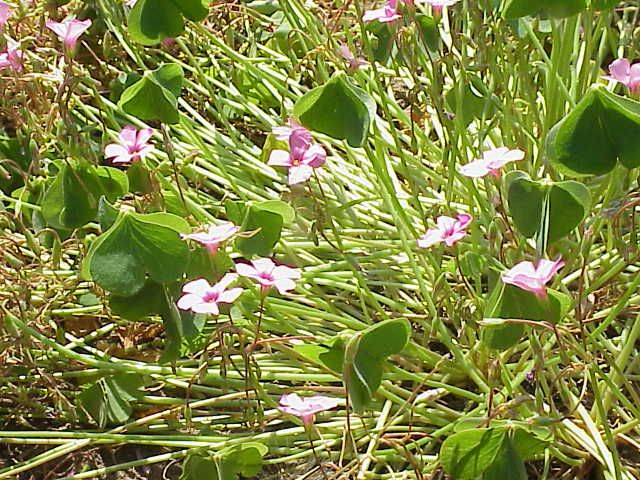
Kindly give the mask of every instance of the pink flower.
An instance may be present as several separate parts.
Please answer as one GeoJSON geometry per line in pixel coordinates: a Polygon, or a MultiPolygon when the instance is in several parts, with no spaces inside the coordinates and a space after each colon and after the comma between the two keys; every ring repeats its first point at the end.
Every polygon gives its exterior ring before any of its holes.
{"type": "Polygon", "coordinates": [[[2,1],[0,1],[0,34],[4,29],[7,23],[8,19],[11,15],[13,9],[6,3],[2,1]]]}
{"type": "Polygon", "coordinates": [[[388,23],[393,22],[403,17],[398,11],[398,0],[388,0],[384,7],[376,9],[370,10],[365,11],[362,20],[366,22],[377,20],[382,23],[388,23]]]}
{"type": "Polygon", "coordinates": [[[536,265],[528,261],[521,262],[502,274],[501,278],[504,283],[514,285],[520,288],[533,293],[540,298],[546,298],[546,285],[559,270],[564,266],[564,262],[560,259],[554,262],[542,258],[536,265]]]}
{"type": "Polygon", "coordinates": [[[300,417],[305,425],[308,426],[312,424],[316,413],[317,413],[335,408],[339,403],[338,399],[322,396],[317,396],[302,398],[295,393],[284,395],[280,398],[280,406],[277,408],[282,412],[300,417]]]}
{"type": "Polygon", "coordinates": [[[458,214],[456,219],[445,216],[441,216],[437,218],[437,228],[433,229],[429,229],[423,237],[419,239],[417,243],[420,248],[428,248],[440,242],[444,242],[448,247],[452,246],[466,235],[466,229],[472,220],[471,216],[467,214],[458,214]]]}
{"type": "Polygon", "coordinates": [[[340,56],[349,63],[349,70],[353,71],[357,70],[361,67],[365,66],[370,64],[362,58],[357,58],[351,51],[347,45],[342,44],[339,49],[340,56]]]}
{"type": "Polygon", "coordinates": [[[206,313],[215,315],[219,315],[218,303],[233,303],[242,293],[242,288],[234,288],[227,290],[227,287],[237,278],[237,274],[228,273],[215,285],[211,286],[206,279],[199,279],[188,283],[184,285],[182,290],[184,294],[177,302],[177,306],[183,310],[190,310],[196,313],[206,313]]]}
{"type": "Polygon", "coordinates": [[[0,69],[6,68],[10,68],[19,73],[22,72],[23,66],[24,54],[18,47],[18,43],[10,39],[9,38],[6,52],[0,53],[0,69]]]}
{"type": "Polygon", "coordinates": [[[502,147],[483,152],[483,159],[477,159],[461,167],[459,172],[468,177],[482,177],[490,174],[496,177],[500,177],[500,169],[510,162],[522,160],[525,155],[523,151],[517,149],[511,150],[505,147],[502,147]]]}
{"type": "Polygon", "coordinates": [[[294,130],[299,130],[298,135],[305,138],[310,142],[312,141],[311,133],[292,118],[289,118],[287,122],[284,126],[280,126],[272,128],[272,132],[278,140],[283,140],[288,142],[294,130]]]}
{"type": "Polygon", "coordinates": [[[640,94],[640,63],[630,64],[630,61],[625,58],[614,60],[609,66],[610,76],[605,76],[604,79],[612,80],[624,84],[629,90],[631,94],[636,95],[640,94]]]}
{"type": "Polygon", "coordinates": [[[46,27],[53,31],[64,44],[67,49],[72,50],[75,48],[78,39],[85,31],[89,29],[92,24],[91,18],[82,21],[73,19],[75,20],[65,20],[62,22],[57,22],[50,20],[46,20],[46,27]]]}
{"type": "Polygon", "coordinates": [[[210,225],[206,232],[198,232],[181,236],[184,239],[190,239],[198,242],[205,246],[211,253],[216,253],[218,248],[221,243],[227,240],[237,233],[241,228],[230,222],[225,222],[219,225],[210,225]]]}
{"type": "Polygon", "coordinates": [[[119,134],[118,142],[107,145],[105,149],[105,158],[113,158],[112,163],[117,164],[124,164],[143,159],[147,155],[154,149],[147,143],[153,134],[153,130],[148,128],[144,128],[138,131],[134,126],[125,126],[119,134]]]}
{"type": "Polygon", "coordinates": [[[313,169],[322,166],[326,160],[326,153],[323,147],[318,144],[312,144],[309,132],[305,129],[301,127],[292,128],[288,139],[290,151],[278,150],[272,151],[267,164],[274,166],[284,166],[289,167],[288,184],[292,185],[300,183],[309,179],[313,172],[313,169]]]}
{"type": "Polygon", "coordinates": [[[251,262],[251,265],[244,263],[240,263],[236,264],[236,271],[242,276],[254,279],[260,284],[263,291],[273,287],[275,287],[281,295],[296,288],[295,280],[300,279],[301,275],[300,270],[281,265],[277,266],[270,258],[261,258],[251,262]]]}
{"type": "Polygon", "coordinates": [[[135,5],[137,1],[138,0],[125,0],[125,5],[130,8],[133,8],[135,5]]]}

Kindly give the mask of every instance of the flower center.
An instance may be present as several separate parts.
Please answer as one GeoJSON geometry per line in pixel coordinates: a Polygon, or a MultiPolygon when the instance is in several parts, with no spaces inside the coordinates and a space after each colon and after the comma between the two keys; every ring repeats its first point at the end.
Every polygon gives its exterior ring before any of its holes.
{"type": "Polygon", "coordinates": [[[214,303],[216,302],[218,297],[218,293],[214,291],[211,291],[206,293],[203,297],[204,302],[209,303],[214,303]]]}
{"type": "Polygon", "coordinates": [[[259,277],[264,280],[271,282],[275,279],[274,278],[272,274],[268,272],[260,272],[259,277]]]}

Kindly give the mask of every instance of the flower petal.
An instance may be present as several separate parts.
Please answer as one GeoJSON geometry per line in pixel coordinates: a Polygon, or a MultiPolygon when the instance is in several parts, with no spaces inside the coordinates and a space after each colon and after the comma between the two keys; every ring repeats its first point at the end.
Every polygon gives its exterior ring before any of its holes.
{"type": "Polygon", "coordinates": [[[126,126],[120,131],[118,136],[121,144],[131,149],[136,146],[137,131],[134,126],[130,125],[126,126]]]}
{"type": "Polygon", "coordinates": [[[290,167],[292,163],[292,160],[289,152],[282,150],[273,150],[270,155],[267,164],[273,166],[283,166],[290,167]]]}
{"type": "Polygon", "coordinates": [[[218,303],[233,303],[242,293],[244,289],[237,287],[225,291],[221,293],[218,299],[218,303]]]}
{"type": "Polygon", "coordinates": [[[227,287],[237,279],[238,274],[232,273],[228,273],[223,276],[221,280],[212,287],[212,290],[222,293],[227,287]]]}
{"type": "Polygon", "coordinates": [[[609,66],[609,72],[612,78],[617,81],[623,83],[627,83],[629,79],[631,68],[630,62],[627,58],[622,58],[613,61],[609,66]]]}
{"type": "Polygon", "coordinates": [[[420,248],[428,248],[438,243],[443,241],[443,235],[441,231],[437,229],[429,229],[424,236],[418,239],[417,243],[420,248]]]}
{"type": "Polygon", "coordinates": [[[253,266],[246,263],[236,263],[235,267],[238,274],[244,277],[253,278],[258,278],[259,272],[253,266]]]}
{"type": "Polygon", "coordinates": [[[288,174],[288,184],[293,185],[301,183],[309,179],[313,173],[313,167],[306,165],[299,165],[295,166],[290,166],[288,174]]]}
{"type": "Polygon", "coordinates": [[[179,299],[177,303],[178,308],[185,310],[189,310],[193,308],[196,304],[204,303],[202,297],[194,294],[186,294],[179,299]]]}
{"type": "Polygon", "coordinates": [[[194,312],[199,313],[217,315],[220,313],[217,303],[213,302],[206,302],[208,303],[203,303],[195,305],[190,309],[194,312]]]}
{"type": "Polygon", "coordinates": [[[285,265],[280,265],[273,268],[272,275],[277,279],[281,278],[300,279],[301,277],[301,273],[300,269],[292,268],[285,265]]]}
{"type": "Polygon", "coordinates": [[[559,259],[556,261],[550,261],[545,259],[541,259],[536,267],[536,271],[541,281],[545,284],[549,282],[552,278],[565,264],[563,260],[559,259]]]}
{"type": "Polygon", "coordinates": [[[123,146],[117,143],[112,143],[105,147],[105,158],[122,157],[130,157],[129,151],[123,146]]]}
{"type": "Polygon", "coordinates": [[[296,283],[292,279],[286,278],[282,278],[274,280],[273,284],[276,288],[280,294],[284,294],[296,288],[296,283]]]}
{"type": "Polygon", "coordinates": [[[326,159],[326,151],[321,145],[317,144],[313,144],[305,153],[302,160],[304,164],[308,165],[314,168],[321,167],[325,163],[326,159]]]}
{"type": "Polygon", "coordinates": [[[252,260],[252,264],[258,273],[264,273],[271,274],[276,266],[272,259],[268,258],[258,258],[260,259],[252,260]]]}
{"type": "Polygon", "coordinates": [[[473,178],[477,178],[485,176],[491,171],[487,165],[486,160],[482,159],[478,159],[460,167],[460,173],[465,176],[473,178]]]}
{"type": "Polygon", "coordinates": [[[197,295],[203,297],[211,290],[211,286],[207,280],[203,278],[192,281],[183,286],[182,291],[185,293],[189,293],[197,295]]]}
{"type": "Polygon", "coordinates": [[[149,128],[144,128],[140,130],[139,130],[137,134],[136,140],[135,142],[139,149],[147,144],[147,143],[151,138],[154,132],[153,129],[149,128]]]}

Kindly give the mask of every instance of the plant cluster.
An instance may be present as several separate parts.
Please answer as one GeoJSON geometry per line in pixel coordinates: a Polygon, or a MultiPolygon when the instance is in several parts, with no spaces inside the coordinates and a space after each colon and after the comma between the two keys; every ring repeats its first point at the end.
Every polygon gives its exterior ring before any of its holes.
{"type": "Polygon", "coordinates": [[[640,76],[636,30],[640,8],[632,2],[612,0],[388,0],[382,5],[356,2],[145,0],[42,3],[0,1],[0,78],[6,93],[0,104],[0,245],[4,257],[0,269],[0,390],[7,398],[0,406],[0,478],[21,478],[47,465],[56,465],[44,478],[82,479],[162,465],[163,475],[184,480],[258,478],[309,478],[352,478],[485,480],[586,478],[633,479],[640,475],[639,446],[636,344],[640,335],[637,216],[640,157],[640,76]],[[97,466],[81,454],[104,445],[148,446],[144,458],[97,466]],[[43,446],[10,456],[14,444],[43,446]]]}

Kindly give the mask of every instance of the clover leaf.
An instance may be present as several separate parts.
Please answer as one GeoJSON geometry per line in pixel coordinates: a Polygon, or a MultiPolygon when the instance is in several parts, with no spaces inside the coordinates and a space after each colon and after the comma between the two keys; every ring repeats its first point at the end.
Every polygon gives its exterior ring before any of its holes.
{"type": "Polygon", "coordinates": [[[127,21],[130,34],[133,40],[144,45],[154,45],[160,43],[163,39],[176,37],[183,33],[185,25],[184,18],[194,21],[204,20],[208,13],[208,8],[204,6],[201,0],[138,0],[130,12],[127,21]]]}
{"type": "Polygon", "coordinates": [[[363,412],[371,401],[373,396],[380,386],[385,362],[390,355],[400,353],[408,343],[411,333],[411,328],[409,322],[403,319],[395,319],[379,323],[351,337],[346,346],[342,368],[343,380],[348,391],[352,407],[357,412],[363,412]]]}
{"type": "Polygon", "coordinates": [[[510,20],[527,16],[531,16],[542,13],[555,18],[563,18],[572,16],[587,9],[587,0],[511,0],[506,3],[503,13],[504,17],[510,20]]]}
{"type": "Polygon", "coordinates": [[[586,186],[576,181],[568,181],[551,183],[531,180],[526,173],[519,171],[513,171],[506,176],[507,196],[509,211],[515,225],[521,233],[527,237],[532,237],[537,234],[547,233],[547,243],[554,242],[567,235],[577,227],[589,213],[591,204],[591,196],[586,186]],[[543,225],[547,226],[547,232],[540,232],[543,225]],[[543,223],[543,214],[548,216],[543,223]]]}
{"type": "Polygon", "coordinates": [[[166,64],[155,70],[145,72],[141,78],[122,93],[118,105],[127,113],[145,121],[158,121],[170,124],[174,124],[179,122],[178,102],[184,78],[184,74],[181,66],[177,64],[166,64]]]}
{"type": "Polygon", "coordinates": [[[365,91],[355,86],[343,72],[339,72],[324,85],[312,89],[297,101],[294,107],[294,114],[305,127],[337,139],[346,139],[349,145],[360,148],[365,142],[376,111],[376,104],[372,97],[365,91]]]}
{"type": "Polygon", "coordinates": [[[456,480],[496,480],[500,479],[527,480],[524,461],[532,458],[543,452],[550,442],[550,436],[524,428],[511,425],[501,425],[490,428],[475,428],[457,432],[447,438],[443,443],[439,455],[440,461],[446,473],[456,480]]]}
{"type": "Polygon", "coordinates": [[[144,286],[148,278],[158,283],[166,283],[175,281],[181,277],[187,268],[189,259],[189,250],[186,243],[179,236],[180,230],[187,231],[189,226],[179,217],[167,213],[139,214],[128,212],[121,212],[118,218],[108,231],[99,237],[92,245],[86,260],[91,278],[104,289],[118,296],[130,297],[137,294],[144,286]]]}
{"type": "Polygon", "coordinates": [[[58,172],[44,195],[42,203],[42,215],[49,226],[58,229],[67,229],[78,228],[95,219],[98,213],[99,199],[103,196],[110,201],[114,201],[128,192],[128,181],[126,175],[120,170],[109,167],[97,167],[85,161],[68,161],[58,172]]]}
{"type": "Polygon", "coordinates": [[[610,172],[618,162],[630,169],[640,167],[640,102],[616,95],[606,90],[602,85],[592,87],[574,109],[563,119],[552,128],[546,140],[547,155],[554,166],[567,173],[578,175],[601,175],[610,172]]]}
{"type": "Polygon", "coordinates": [[[183,465],[183,470],[180,480],[200,480],[204,479],[217,480],[236,480],[240,477],[253,478],[261,471],[264,456],[268,450],[266,446],[257,442],[246,442],[242,444],[227,447],[212,455],[206,456],[201,453],[195,453],[188,456],[183,465]]]}

